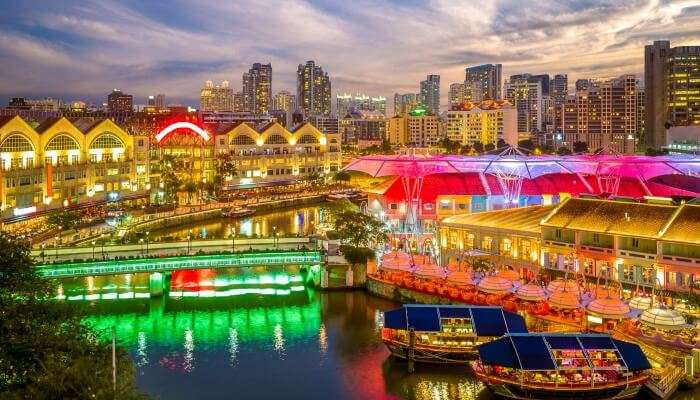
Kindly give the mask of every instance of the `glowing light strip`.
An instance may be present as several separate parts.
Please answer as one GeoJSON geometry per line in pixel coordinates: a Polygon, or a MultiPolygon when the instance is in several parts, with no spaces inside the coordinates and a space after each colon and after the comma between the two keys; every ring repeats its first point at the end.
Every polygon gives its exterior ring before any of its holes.
{"type": "Polygon", "coordinates": [[[210,137],[209,133],[198,126],[190,122],[182,121],[171,124],[159,132],[155,137],[157,142],[161,142],[167,135],[176,130],[185,128],[193,131],[199,135],[204,141],[209,141],[210,137]]]}

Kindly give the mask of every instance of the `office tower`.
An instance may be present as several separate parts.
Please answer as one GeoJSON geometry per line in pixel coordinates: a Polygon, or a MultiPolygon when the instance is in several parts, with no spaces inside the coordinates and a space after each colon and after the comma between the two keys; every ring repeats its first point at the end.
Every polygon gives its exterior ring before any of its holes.
{"type": "Polygon", "coordinates": [[[645,88],[640,87],[638,80],[637,85],[636,119],[637,125],[635,138],[637,144],[644,143],[645,139],[645,109],[646,97],[645,88]]]}
{"type": "Polygon", "coordinates": [[[408,137],[408,117],[405,115],[395,115],[387,120],[387,127],[386,136],[389,143],[393,146],[406,146],[409,140],[408,137]]]}
{"type": "Polygon", "coordinates": [[[519,133],[524,135],[527,134],[537,133],[542,131],[542,81],[527,74],[510,77],[510,81],[505,85],[505,90],[506,98],[510,103],[514,105],[517,111],[517,128],[519,133]]]}
{"type": "Polygon", "coordinates": [[[410,93],[404,94],[394,93],[394,115],[405,115],[413,109],[420,104],[420,94],[410,93]]]}
{"type": "Polygon", "coordinates": [[[666,132],[668,128],[700,125],[700,46],[688,46],[670,47],[670,41],[656,41],[645,47],[645,72],[644,76],[645,84],[645,146],[658,148],[667,144],[666,132]]]}
{"type": "Polygon", "coordinates": [[[448,96],[448,100],[450,109],[453,107],[458,106],[465,102],[465,83],[452,83],[449,88],[448,96]]]}
{"type": "Polygon", "coordinates": [[[544,95],[546,96],[542,96],[541,106],[542,120],[542,132],[548,133],[552,133],[555,129],[556,107],[553,97],[549,95],[544,95]]]}
{"type": "Polygon", "coordinates": [[[386,116],[386,97],[381,96],[377,96],[375,97],[371,97],[370,100],[370,110],[378,111],[379,112],[386,116]]]}
{"type": "Polygon", "coordinates": [[[273,102],[272,110],[277,112],[284,116],[284,120],[283,125],[286,127],[290,127],[292,123],[292,114],[296,109],[296,105],[295,96],[288,91],[283,90],[276,93],[274,97],[273,102]]]}
{"type": "Polygon", "coordinates": [[[517,146],[518,141],[517,118],[517,111],[510,103],[503,101],[484,100],[480,103],[468,103],[447,112],[446,135],[449,139],[456,141],[463,145],[472,145],[478,141],[485,145],[489,143],[497,145],[500,138],[512,146],[517,146]]]}
{"type": "Polygon", "coordinates": [[[406,115],[397,115],[387,120],[387,139],[391,145],[400,146],[423,147],[432,147],[436,146],[440,138],[440,130],[439,117],[432,115],[428,115],[421,113],[410,113],[406,115]]]}
{"type": "Polygon", "coordinates": [[[564,103],[562,119],[563,142],[561,144],[573,150],[573,144],[578,141],[587,143],[589,150],[606,149],[622,153],[635,153],[635,136],[638,128],[636,120],[637,112],[637,83],[634,75],[624,75],[618,78],[606,81],[590,81],[586,90],[577,91],[576,95],[571,97],[564,103]]]}
{"type": "Polygon", "coordinates": [[[233,111],[236,112],[244,112],[245,110],[245,96],[243,92],[239,91],[240,92],[235,92],[233,95],[233,111]]]}
{"type": "Polygon", "coordinates": [[[473,81],[469,82],[464,82],[464,90],[463,97],[465,102],[481,102],[483,99],[483,90],[482,83],[478,81],[473,81]]]}
{"type": "Polygon", "coordinates": [[[342,94],[336,94],[336,116],[340,119],[345,117],[353,108],[353,97],[349,94],[346,93],[342,94]]]}
{"type": "Polygon", "coordinates": [[[481,86],[482,93],[481,98],[485,100],[489,99],[496,100],[502,99],[502,64],[485,64],[480,66],[468,67],[465,70],[465,83],[470,82],[478,82],[481,86]]]}
{"type": "Polygon", "coordinates": [[[272,71],[271,64],[254,63],[247,73],[244,73],[242,79],[242,91],[244,95],[244,110],[256,114],[263,114],[268,113],[272,104],[272,71]]]}
{"type": "Polygon", "coordinates": [[[434,115],[438,115],[440,110],[440,76],[435,74],[429,74],[426,79],[420,82],[420,96],[421,101],[426,108],[428,113],[434,115]]]}
{"type": "Polygon", "coordinates": [[[566,74],[556,74],[551,83],[551,92],[550,94],[556,106],[562,105],[566,99],[568,94],[568,78],[566,74]]]}
{"type": "Polygon", "coordinates": [[[150,107],[155,107],[155,96],[151,95],[150,94],[147,98],[147,100],[146,105],[150,107]]]}
{"type": "Polygon", "coordinates": [[[209,80],[205,82],[205,86],[200,90],[200,111],[206,112],[233,111],[233,91],[228,81],[224,81],[219,85],[214,86],[213,81],[209,80]]]}
{"type": "Polygon", "coordinates": [[[107,97],[107,106],[110,111],[115,112],[133,112],[133,96],[125,93],[115,88],[107,97]]]}
{"type": "Polygon", "coordinates": [[[343,144],[350,144],[362,149],[374,145],[380,145],[385,138],[387,121],[383,114],[378,111],[355,110],[350,112],[343,118],[339,120],[339,132],[341,135],[343,144]]]}
{"type": "Polygon", "coordinates": [[[549,95],[550,85],[550,79],[549,75],[545,74],[534,75],[529,73],[525,73],[521,74],[511,75],[508,82],[512,82],[518,80],[525,80],[532,83],[539,81],[543,97],[549,95]]]}
{"type": "Polygon", "coordinates": [[[313,115],[321,115],[330,116],[331,112],[331,83],[328,74],[323,71],[322,67],[315,65],[315,61],[307,61],[306,64],[299,64],[297,72],[297,106],[307,117],[313,115]]]}
{"type": "Polygon", "coordinates": [[[166,98],[165,94],[157,94],[155,97],[155,107],[158,109],[165,109],[166,107],[166,98]]]}
{"type": "Polygon", "coordinates": [[[577,79],[575,83],[575,90],[578,91],[587,90],[591,83],[592,82],[588,79],[577,79]]]}
{"type": "Polygon", "coordinates": [[[311,124],[317,129],[324,134],[339,134],[339,119],[335,117],[331,117],[322,115],[312,115],[307,118],[307,122],[311,124]]]}

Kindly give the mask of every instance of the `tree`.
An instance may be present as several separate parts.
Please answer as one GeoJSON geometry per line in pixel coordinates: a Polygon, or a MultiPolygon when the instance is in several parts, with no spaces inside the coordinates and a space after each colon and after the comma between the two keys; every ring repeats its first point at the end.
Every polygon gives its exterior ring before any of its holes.
{"type": "Polygon", "coordinates": [[[484,144],[479,141],[475,141],[472,146],[475,152],[479,153],[483,153],[484,151],[484,144]]]}
{"type": "Polygon", "coordinates": [[[56,228],[60,227],[64,230],[70,230],[74,228],[79,221],[80,217],[74,212],[66,210],[53,210],[47,217],[47,222],[51,227],[56,228]]]}
{"type": "Polygon", "coordinates": [[[437,144],[438,147],[444,150],[445,153],[452,154],[458,153],[460,150],[460,143],[452,140],[447,137],[444,137],[438,141],[437,144]]]}
{"type": "Polygon", "coordinates": [[[534,147],[535,147],[533,141],[530,139],[526,139],[518,141],[518,147],[533,151],[534,147]]]}
{"type": "Polygon", "coordinates": [[[366,264],[368,260],[371,260],[375,258],[375,253],[373,249],[365,247],[354,247],[346,245],[341,245],[340,249],[346,261],[347,261],[352,265],[357,265],[366,264]]]}
{"type": "Polygon", "coordinates": [[[194,181],[190,180],[187,180],[183,185],[183,191],[185,191],[187,195],[187,200],[188,204],[191,204],[192,193],[193,194],[197,192],[197,185],[194,181]]]}
{"type": "Polygon", "coordinates": [[[502,148],[507,146],[507,144],[504,139],[500,138],[499,138],[497,142],[496,148],[502,148]]]}
{"type": "Polygon", "coordinates": [[[560,155],[569,155],[572,153],[570,149],[567,147],[563,146],[558,148],[557,150],[557,154],[560,155]]]}
{"type": "Polygon", "coordinates": [[[355,247],[373,247],[378,246],[383,243],[388,239],[386,227],[382,222],[369,215],[354,211],[343,211],[335,215],[334,220],[334,229],[340,238],[342,243],[355,247]]]}
{"type": "Polygon", "coordinates": [[[117,381],[116,394],[112,388],[112,352],[110,344],[99,341],[97,332],[81,324],[81,315],[74,306],[52,300],[51,296],[55,293],[55,283],[39,276],[34,267],[29,244],[5,233],[0,232],[0,287],[0,379],[0,398],[7,399],[39,398],[44,399],[81,399],[85,398],[104,399],[129,399],[142,398],[135,388],[133,365],[126,351],[117,348],[117,381]]]}
{"type": "Polygon", "coordinates": [[[466,145],[461,146],[459,150],[459,154],[464,155],[469,155],[472,151],[472,147],[468,144],[464,144],[466,145]]]}
{"type": "Polygon", "coordinates": [[[487,151],[492,151],[496,148],[494,144],[492,143],[488,143],[484,146],[484,150],[487,151]]]}
{"type": "Polygon", "coordinates": [[[350,182],[351,178],[351,176],[349,172],[340,170],[342,171],[340,171],[336,172],[333,177],[333,180],[340,183],[342,184],[340,185],[344,185],[350,182]]]}
{"type": "Polygon", "coordinates": [[[588,143],[580,141],[575,141],[573,144],[573,152],[576,153],[584,153],[588,152],[588,143]]]}

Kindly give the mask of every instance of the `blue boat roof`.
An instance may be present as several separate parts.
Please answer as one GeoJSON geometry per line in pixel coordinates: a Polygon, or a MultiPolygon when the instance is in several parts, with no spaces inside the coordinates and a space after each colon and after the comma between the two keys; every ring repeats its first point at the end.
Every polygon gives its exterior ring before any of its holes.
{"type": "MultiPolygon", "coordinates": [[[[587,354],[584,350],[617,350],[621,358],[621,369],[631,371],[650,369],[651,367],[645,355],[637,344],[617,340],[605,334],[563,334],[541,333],[509,333],[499,339],[480,345],[478,349],[481,361],[483,364],[495,365],[524,370],[558,370],[551,350],[581,350],[587,359],[587,354]]],[[[589,365],[593,365],[589,360],[589,365]]]]}
{"type": "Polygon", "coordinates": [[[441,323],[441,318],[470,318],[477,336],[501,336],[508,332],[517,333],[523,333],[527,332],[524,319],[518,314],[502,310],[500,307],[478,306],[436,305],[428,305],[408,304],[399,308],[384,312],[384,327],[394,329],[407,330],[412,327],[415,331],[426,332],[438,332],[442,330],[441,323]]]}

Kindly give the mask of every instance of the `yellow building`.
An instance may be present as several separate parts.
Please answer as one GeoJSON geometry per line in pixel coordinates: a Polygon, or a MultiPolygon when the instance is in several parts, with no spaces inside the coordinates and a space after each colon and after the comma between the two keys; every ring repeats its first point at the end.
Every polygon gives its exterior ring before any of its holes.
{"type": "Polygon", "coordinates": [[[398,147],[406,146],[408,142],[408,117],[401,115],[397,115],[388,119],[387,128],[387,138],[389,142],[392,146],[400,146],[398,147]]]}
{"type": "Polygon", "coordinates": [[[0,199],[3,216],[24,214],[43,209],[97,201],[114,201],[130,197],[143,197],[162,188],[159,168],[163,157],[168,155],[177,160],[184,178],[196,182],[212,179],[215,173],[217,154],[230,153],[239,171],[229,185],[258,183],[299,179],[310,173],[324,174],[339,170],[341,166],[340,138],[338,134],[324,134],[309,124],[303,124],[290,131],[277,123],[268,124],[257,129],[246,123],[207,126],[203,129],[193,124],[183,126],[163,135],[170,126],[158,130],[153,127],[131,127],[126,131],[109,119],[82,118],[70,120],[64,117],[47,119],[34,127],[18,116],[0,118],[0,199]]]}
{"type": "Polygon", "coordinates": [[[455,262],[469,250],[479,250],[499,264],[510,265],[523,271],[522,277],[542,271],[557,275],[567,271],[594,282],[614,282],[629,291],[644,288],[648,292],[654,287],[677,292],[696,291],[700,286],[700,205],[685,204],[678,206],[590,199],[571,198],[555,206],[539,206],[461,215],[446,218],[440,223],[439,236],[442,263],[455,262]]]}
{"type": "Polygon", "coordinates": [[[477,103],[465,103],[447,112],[446,134],[449,139],[465,145],[472,145],[477,142],[484,144],[492,143],[496,145],[500,139],[511,145],[517,146],[518,139],[517,122],[517,111],[511,104],[505,101],[497,101],[487,100],[477,103]]]}

